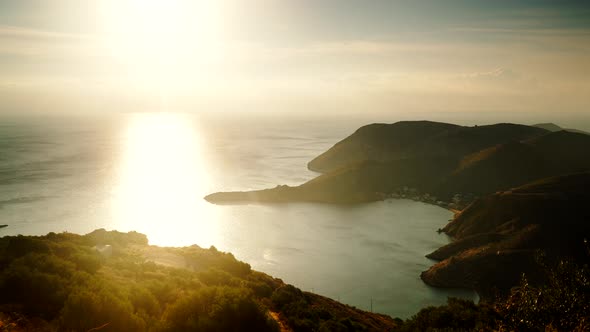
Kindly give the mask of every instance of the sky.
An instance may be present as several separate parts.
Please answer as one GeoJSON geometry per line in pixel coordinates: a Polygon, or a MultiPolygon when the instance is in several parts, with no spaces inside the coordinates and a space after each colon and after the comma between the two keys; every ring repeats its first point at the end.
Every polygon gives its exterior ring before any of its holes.
{"type": "Polygon", "coordinates": [[[433,0],[429,1],[363,0],[86,0],[0,0],[0,112],[95,112],[173,109],[192,111],[303,113],[321,112],[339,114],[404,112],[409,113],[446,112],[548,114],[584,115],[590,112],[590,1],[583,1],[433,0]]]}

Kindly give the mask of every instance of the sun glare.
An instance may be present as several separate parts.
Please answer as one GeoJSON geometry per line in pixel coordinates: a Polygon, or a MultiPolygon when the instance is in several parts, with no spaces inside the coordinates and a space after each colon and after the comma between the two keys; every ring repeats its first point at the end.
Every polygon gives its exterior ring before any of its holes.
{"type": "Polygon", "coordinates": [[[219,60],[221,54],[218,50],[222,37],[221,2],[212,0],[109,0],[104,2],[102,9],[104,32],[104,43],[114,58],[125,66],[135,83],[161,90],[171,89],[180,84],[196,71],[205,68],[208,63],[219,60]]]}
{"type": "Polygon", "coordinates": [[[155,113],[151,114],[137,114],[132,117],[125,139],[119,179],[114,195],[114,217],[118,229],[136,230],[148,234],[151,243],[177,245],[178,234],[190,234],[194,242],[206,245],[215,241],[214,218],[208,214],[212,209],[202,209],[203,197],[209,186],[207,174],[201,158],[202,152],[190,120],[181,115],[168,113],[155,113]]]}

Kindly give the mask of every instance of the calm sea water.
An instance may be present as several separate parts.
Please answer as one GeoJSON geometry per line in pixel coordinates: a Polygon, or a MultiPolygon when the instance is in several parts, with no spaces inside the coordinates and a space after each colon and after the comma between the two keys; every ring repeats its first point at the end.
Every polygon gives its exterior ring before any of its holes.
{"type": "Polygon", "coordinates": [[[0,236],[19,234],[35,235],[66,231],[85,234],[99,227],[124,231],[134,230],[147,234],[151,244],[173,246],[197,244],[203,247],[215,246],[220,250],[232,252],[237,258],[251,264],[254,269],[268,273],[296,286],[368,310],[372,302],[374,311],[405,318],[425,306],[443,304],[448,296],[477,299],[472,291],[434,289],[422,283],[418,274],[434,263],[423,256],[449,241],[434,231],[446,224],[451,215],[449,211],[433,206],[405,200],[394,200],[346,207],[320,204],[276,204],[212,205],[202,200],[203,196],[214,191],[259,189],[282,184],[299,184],[318,175],[306,169],[306,163],[363,124],[353,120],[333,119],[326,121],[296,119],[198,116],[169,113],[147,113],[95,118],[58,117],[36,118],[3,118],[0,124],[0,223],[10,226],[0,230],[0,236]]]}

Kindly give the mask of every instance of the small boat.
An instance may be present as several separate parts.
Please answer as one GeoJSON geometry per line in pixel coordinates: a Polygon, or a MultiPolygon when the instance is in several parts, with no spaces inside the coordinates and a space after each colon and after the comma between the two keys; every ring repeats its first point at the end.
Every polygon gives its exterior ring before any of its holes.
{"type": "Polygon", "coordinates": [[[0,225],[0,228],[4,228],[8,226],[9,225],[0,225]]]}

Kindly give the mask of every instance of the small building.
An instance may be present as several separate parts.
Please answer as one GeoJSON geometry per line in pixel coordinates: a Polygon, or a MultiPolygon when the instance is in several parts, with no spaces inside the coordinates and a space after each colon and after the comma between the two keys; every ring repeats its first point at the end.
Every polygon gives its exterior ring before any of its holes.
{"type": "Polygon", "coordinates": [[[112,256],[112,246],[110,245],[97,245],[93,247],[93,248],[103,256],[105,257],[109,257],[112,256]]]}

